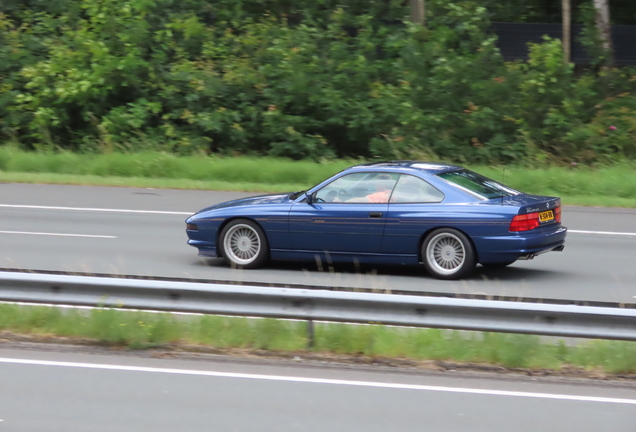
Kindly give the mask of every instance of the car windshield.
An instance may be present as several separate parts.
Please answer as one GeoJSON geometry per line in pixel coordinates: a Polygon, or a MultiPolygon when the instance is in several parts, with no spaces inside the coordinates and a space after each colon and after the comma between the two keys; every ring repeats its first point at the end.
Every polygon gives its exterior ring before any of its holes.
{"type": "Polygon", "coordinates": [[[475,195],[484,200],[504,197],[521,194],[520,192],[472,171],[463,169],[465,170],[454,171],[438,174],[439,177],[475,195]]]}

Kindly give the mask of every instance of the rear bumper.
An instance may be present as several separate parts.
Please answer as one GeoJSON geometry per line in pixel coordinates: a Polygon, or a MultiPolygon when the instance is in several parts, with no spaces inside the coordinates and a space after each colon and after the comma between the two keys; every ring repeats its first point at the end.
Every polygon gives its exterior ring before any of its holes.
{"type": "Polygon", "coordinates": [[[510,233],[510,235],[500,236],[473,237],[478,256],[478,262],[483,263],[497,263],[513,261],[519,259],[531,259],[538,255],[552,251],[559,251],[563,249],[568,228],[562,227],[550,230],[544,230],[534,233],[530,232],[526,233],[510,233]]]}

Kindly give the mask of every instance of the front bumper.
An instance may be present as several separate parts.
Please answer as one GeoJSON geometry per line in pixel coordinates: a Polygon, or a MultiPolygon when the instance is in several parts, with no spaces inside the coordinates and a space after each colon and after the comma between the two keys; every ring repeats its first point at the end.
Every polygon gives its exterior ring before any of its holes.
{"type": "Polygon", "coordinates": [[[206,241],[197,240],[189,239],[187,243],[189,245],[197,248],[199,252],[198,256],[205,257],[214,257],[214,258],[218,257],[217,253],[216,244],[206,241]]]}

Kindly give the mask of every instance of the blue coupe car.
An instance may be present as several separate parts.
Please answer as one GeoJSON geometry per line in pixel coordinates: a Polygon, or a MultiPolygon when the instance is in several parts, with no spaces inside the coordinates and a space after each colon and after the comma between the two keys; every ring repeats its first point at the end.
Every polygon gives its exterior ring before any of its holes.
{"type": "Polygon", "coordinates": [[[350,167],[306,191],[259,196],[231,201],[205,208],[187,219],[188,244],[197,248],[201,257],[221,257],[232,266],[246,269],[261,266],[268,260],[292,260],[357,261],[363,263],[404,264],[423,264],[430,274],[441,279],[457,279],[468,275],[478,263],[491,267],[502,267],[521,259],[529,259],[546,252],[563,250],[567,229],[561,225],[561,204],[559,198],[525,194],[459,166],[410,161],[393,161],[372,163],[350,167]]]}

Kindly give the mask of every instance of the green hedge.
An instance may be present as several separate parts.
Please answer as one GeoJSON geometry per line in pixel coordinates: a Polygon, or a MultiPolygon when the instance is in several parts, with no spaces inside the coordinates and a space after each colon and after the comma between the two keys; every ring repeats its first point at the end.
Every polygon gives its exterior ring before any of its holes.
{"type": "Polygon", "coordinates": [[[65,0],[54,1],[9,0],[0,7],[0,130],[6,138],[28,148],[98,152],[156,150],[182,154],[217,153],[229,155],[247,154],[320,160],[338,157],[438,158],[465,163],[541,163],[552,160],[587,163],[636,157],[636,73],[633,69],[575,72],[572,65],[563,63],[560,42],[552,39],[531,47],[530,62],[505,64],[488,29],[489,10],[472,1],[427,0],[427,28],[409,24],[403,19],[408,11],[403,1],[321,0],[317,1],[203,0],[65,0]]]}

